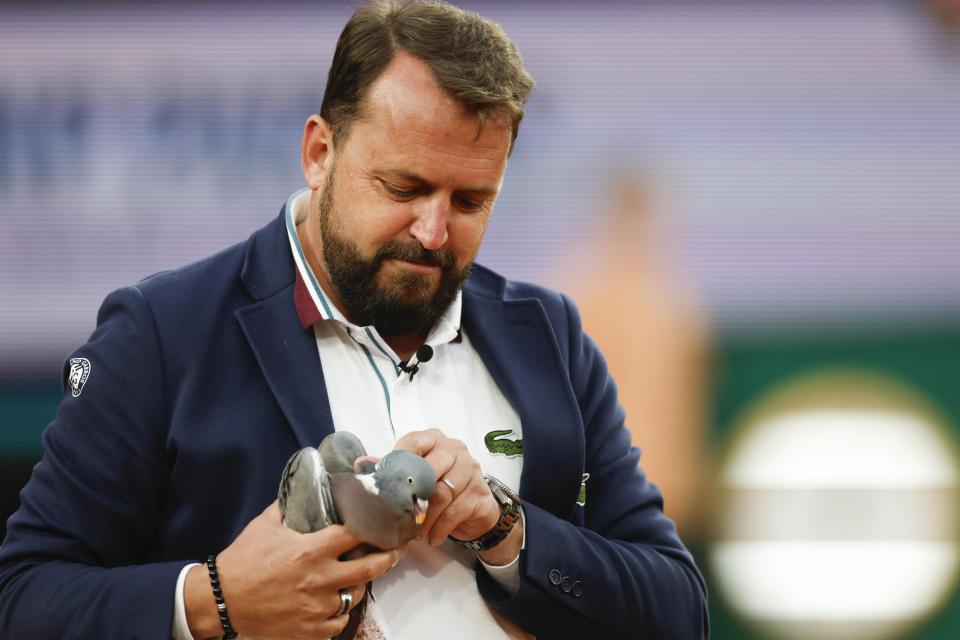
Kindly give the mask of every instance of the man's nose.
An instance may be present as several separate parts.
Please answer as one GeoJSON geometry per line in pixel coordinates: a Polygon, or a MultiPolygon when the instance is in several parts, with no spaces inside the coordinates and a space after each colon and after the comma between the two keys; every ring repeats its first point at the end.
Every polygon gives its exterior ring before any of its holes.
{"type": "Polygon", "coordinates": [[[448,232],[447,228],[450,212],[450,202],[439,193],[422,201],[417,208],[416,217],[410,227],[410,234],[419,241],[424,248],[430,250],[437,250],[448,240],[448,232]]]}

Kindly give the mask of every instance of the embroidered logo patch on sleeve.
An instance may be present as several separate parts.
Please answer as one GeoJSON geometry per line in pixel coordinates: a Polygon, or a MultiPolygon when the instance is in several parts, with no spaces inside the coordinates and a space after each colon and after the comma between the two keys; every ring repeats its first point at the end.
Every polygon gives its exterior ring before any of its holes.
{"type": "Polygon", "coordinates": [[[71,390],[73,397],[78,397],[81,393],[90,374],[91,366],[89,360],[82,358],[72,358],[69,363],[69,370],[67,380],[71,390]]]}
{"type": "Polygon", "coordinates": [[[504,437],[513,434],[513,429],[507,429],[503,430],[496,430],[488,432],[483,439],[486,447],[491,454],[509,456],[520,456],[523,452],[522,439],[511,439],[504,437]]]}

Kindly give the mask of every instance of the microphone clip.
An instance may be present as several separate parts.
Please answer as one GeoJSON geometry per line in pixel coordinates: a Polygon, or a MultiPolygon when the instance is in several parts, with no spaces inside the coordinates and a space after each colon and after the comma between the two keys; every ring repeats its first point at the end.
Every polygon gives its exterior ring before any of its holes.
{"type": "Polygon", "coordinates": [[[406,361],[400,361],[398,364],[399,368],[404,372],[409,374],[409,380],[412,382],[414,375],[419,371],[419,367],[417,363],[411,365],[407,365],[406,361]]]}
{"type": "Polygon", "coordinates": [[[431,359],[432,359],[434,351],[430,345],[424,344],[417,349],[415,354],[417,361],[412,364],[408,364],[409,361],[400,361],[397,366],[404,372],[409,374],[409,380],[412,382],[414,376],[419,370],[419,363],[425,363],[431,359]]]}

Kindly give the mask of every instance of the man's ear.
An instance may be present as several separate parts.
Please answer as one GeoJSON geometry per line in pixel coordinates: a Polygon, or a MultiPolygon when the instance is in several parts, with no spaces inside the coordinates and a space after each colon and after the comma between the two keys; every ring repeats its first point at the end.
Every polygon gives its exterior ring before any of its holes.
{"type": "Polygon", "coordinates": [[[314,191],[318,190],[323,186],[326,173],[332,165],[333,157],[333,141],[331,128],[325,120],[319,115],[312,115],[305,124],[302,142],[302,168],[307,185],[314,191]]]}

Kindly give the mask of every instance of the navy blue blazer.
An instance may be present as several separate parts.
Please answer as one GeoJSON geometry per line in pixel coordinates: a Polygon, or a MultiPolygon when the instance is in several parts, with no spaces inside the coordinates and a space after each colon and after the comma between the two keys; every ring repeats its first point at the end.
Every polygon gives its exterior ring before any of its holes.
{"type": "MultiPolygon", "coordinates": [[[[168,639],[176,579],[183,565],[224,549],[275,497],[282,468],[295,449],[316,444],[334,428],[313,332],[300,326],[294,303],[295,269],[281,215],[245,241],[197,263],[159,274],[107,296],[90,340],[70,357],[89,360],[89,370],[78,396],[68,384],[55,420],[43,435],[45,453],[21,495],[21,508],[8,521],[8,535],[0,550],[0,637],[8,639],[75,638],[168,639]]],[[[520,590],[509,598],[481,568],[477,588],[493,607],[539,638],[593,637],[686,639],[707,637],[706,595],[702,578],[662,510],[662,496],[637,467],[639,452],[632,448],[613,380],[597,347],[581,330],[578,314],[569,299],[540,287],[508,281],[477,265],[464,289],[462,323],[489,370],[522,419],[524,458],[520,494],[525,501],[527,544],[521,558],[520,590]],[[576,504],[583,473],[590,473],[584,506],[576,504]]]]}

